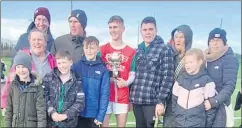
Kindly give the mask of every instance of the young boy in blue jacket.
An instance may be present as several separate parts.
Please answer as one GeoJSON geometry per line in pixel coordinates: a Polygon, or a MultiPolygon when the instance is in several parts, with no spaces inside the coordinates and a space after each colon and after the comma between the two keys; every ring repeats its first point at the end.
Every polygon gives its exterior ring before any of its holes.
{"type": "Polygon", "coordinates": [[[88,128],[99,127],[102,123],[104,119],[107,110],[109,99],[109,92],[110,82],[109,73],[105,66],[101,60],[101,59],[97,54],[99,51],[99,42],[97,38],[93,36],[89,36],[83,41],[84,47],[83,46],[84,52],[84,56],[77,62],[73,64],[72,68],[75,72],[77,76],[77,77],[81,77],[83,86],[83,88],[85,95],[85,108],[80,114],[78,123],[78,127],[83,127],[88,128]]]}

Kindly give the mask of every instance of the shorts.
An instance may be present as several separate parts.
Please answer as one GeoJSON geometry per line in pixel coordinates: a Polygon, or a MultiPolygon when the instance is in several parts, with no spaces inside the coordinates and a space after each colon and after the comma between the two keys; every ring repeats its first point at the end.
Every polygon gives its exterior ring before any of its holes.
{"type": "Polygon", "coordinates": [[[111,113],[116,114],[123,114],[128,113],[128,110],[129,104],[124,104],[112,102],[109,102],[108,108],[107,109],[106,114],[113,114],[111,113]]]}

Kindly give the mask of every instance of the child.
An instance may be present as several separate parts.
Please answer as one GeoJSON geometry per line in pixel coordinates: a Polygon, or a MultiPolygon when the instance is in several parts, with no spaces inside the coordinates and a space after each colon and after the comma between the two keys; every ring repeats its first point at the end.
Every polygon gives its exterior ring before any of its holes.
{"type": "Polygon", "coordinates": [[[215,117],[215,109],[205,110],[204,102],[209,98],[214,97],[215,95],[216,90],[215,89],[215,85],[211,78],[209,77],[205,68],[203,52],[199,49],[197,49],[193,48],[193,49],[188,50],[185,55],[184,61],[185,67],[186,72],[182,73],[179,75],[177,80],[174,84],[172,94],[172,110],[174,117],[173,126],[176,127],[211,127],[215,117]]]}
{"type": "Polygon", "coordinates": [[[85,96],[85,100],[86,104],[84,110],[80,114],[79,118],[78,127],[89,128],[98,127],[98,125],[101,125],[104,119],[107,110],[109,99],[109,86],[110,82],[109,73],[104,64],[101,60],[101,58],[97,56],[97,54],[99,50],[99,42],[97,38],[92,36],[88,36],[84,41],[84,55],[81,60],[75,63],[72,68],[82,79],[85,96]]]}
{"type": "Polygon", "coordinates": [[[18,52],[14,59],[14,64],[16,71],[16,75],[8,91],[9,91],[8,95],[7,102],[5,117],[5,127],[46,127],[46,110],[44,97],[44,92],[39,80],[37,76],[32,73],[30,73],[32,70],[31,61],[31,57],[27,54],[23,52],[18,52]]]}
{"type": "Polygon", "coordinates": [[[78,117],[78,113],[83,110],[85,101],[84,100],[84,93],[83,93],[81,81],[77,78],[76,78],[74,73],[71,69],[71,66],[73,62],[71,58],[71,56],[69,52],[64,50],[60,50],[56,52],[56,56],[57,67],[50,73],[46,74],[46,75],[43,79],[43,85],[44,87],[47,104],[48,120],[48,126],[53,127],[76,127],[77,125],[78,117]]]}

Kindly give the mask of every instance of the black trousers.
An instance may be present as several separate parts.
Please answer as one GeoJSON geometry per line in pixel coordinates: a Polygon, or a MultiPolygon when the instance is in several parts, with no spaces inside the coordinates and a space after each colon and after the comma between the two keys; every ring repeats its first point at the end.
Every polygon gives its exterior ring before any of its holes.
{"type": "Polygon", "coordinates": [[[78,124],[76,128],[99,128],[99,126],[94,123],[94,120],[96,119],[92,118],[87,118],[79,116],[78,119],[78,124]]]}
{"type": "Polygon", "coordinates": [[[154,126],[155,120],[153,118],[155,115],[155,106],[157,105],[141,105],[133,104],[133,111],[136,121],[136,128],[153,128],[154,126]]]}

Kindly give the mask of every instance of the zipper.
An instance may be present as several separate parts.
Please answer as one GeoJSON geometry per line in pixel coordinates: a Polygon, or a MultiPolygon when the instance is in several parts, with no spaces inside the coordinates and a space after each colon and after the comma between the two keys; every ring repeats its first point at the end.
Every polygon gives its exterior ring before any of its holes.
{"type": "MultiPolygon", "coordinates": [[[[189,93],[188,91],[188,96],[187,100],[186,109],[188,109],[188,104],[190,93],[192,80],[193,79],[189,80],[189,86],[188,84],[189,87],[189,91],[188,89],[189,93]]],[[[187,116],[186,118],[187,112],[185,112],[185,118],[184,125],[186,128],[186,124],[187,116]]]]}

